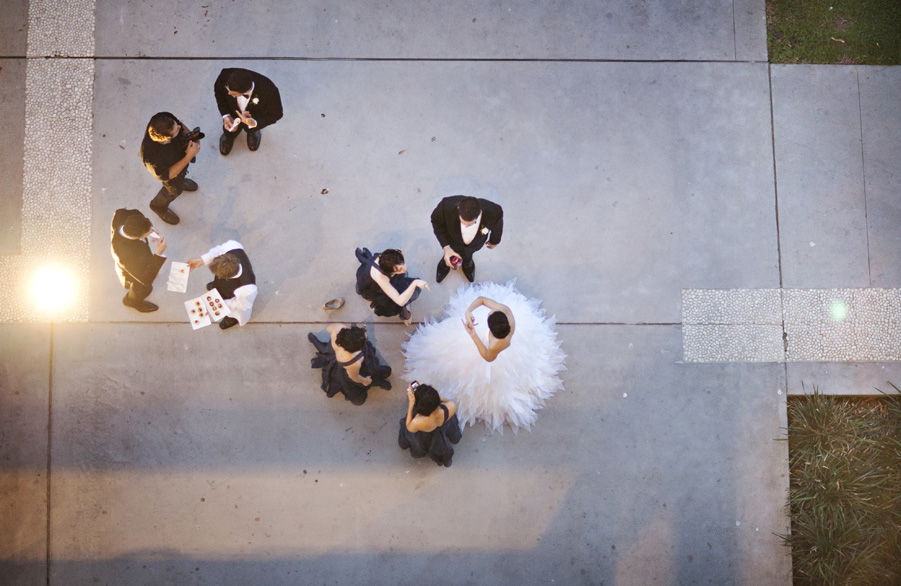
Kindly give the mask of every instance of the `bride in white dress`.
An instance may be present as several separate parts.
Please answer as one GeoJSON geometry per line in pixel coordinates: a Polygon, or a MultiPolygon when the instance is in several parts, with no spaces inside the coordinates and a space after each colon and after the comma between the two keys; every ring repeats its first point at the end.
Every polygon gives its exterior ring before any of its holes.
{"type": "Polygon", "coordinates": [[[555,392],[564,388],[559,373],[565,369],[565,357],[555,331],[553,318],[546,318],[538,300],[526,298],[515,290],[513,281],[504,285],[484,282],[459,289],[445,308],[446,317],[441,321],[422,324],[404,344],[406,363],[405,379],[429,384],[458,405],[457,414],[462,425],[471,425],[477,420],[484,421],[489,430],[503,432],[504,425],[510,425],[515,432],[521,427],[530,428],[537,418],[536,413],[555,392]]]}

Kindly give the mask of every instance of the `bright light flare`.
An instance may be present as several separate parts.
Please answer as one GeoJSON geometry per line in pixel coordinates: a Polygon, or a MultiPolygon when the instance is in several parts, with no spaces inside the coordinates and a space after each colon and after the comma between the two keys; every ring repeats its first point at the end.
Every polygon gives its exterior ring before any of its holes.
{"type": "Polygon", "coordinates": [[[848,308],[847,303],[840,299],[833,299],[830,305],[829,312],[831,318],[836,322],[844,321],[848,314],[848,308]]]}
{"type": "Polygon", "coordinates": [[[31,299],[42,313],[56,314],[70,306],[75,298],[76,288],[76,282],[70,271],[57,265],[42,266],[34,272],[31,282],[31,299]]]}

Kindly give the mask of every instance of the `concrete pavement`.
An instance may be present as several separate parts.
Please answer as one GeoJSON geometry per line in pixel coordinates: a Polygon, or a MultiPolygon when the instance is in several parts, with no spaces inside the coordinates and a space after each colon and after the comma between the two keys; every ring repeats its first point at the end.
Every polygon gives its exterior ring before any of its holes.
{"type": "MultiPolygon", "coordinates": [[[[683,290],[898,287],[897,189],[899,68],[768,66],[762,2],[624,3],[404,4],[282,5],[172,2],[168,12],[141,2],[101,2],[76,8],[97,17],[89,43],[82,30],[28,43],[29,66],[84,66],[80,59],[39,59],[37,55],[91,54],[90,99],[91,192],[81,259],[89,269],[82,318],[50,324],[16,312],[23,281],[5,277],[0,302],[9,323],[0,324],[0,468],[1,584],[414,584],[428,578],[438,584],[791,584],[789,557],[774,533],[786,533],[787,445],[781,441],[786,397],[816,383],[825,392],[856,393],[897,380],[898,362],[796,363],[683,363],[683,290]],[[565,389],[549,402],[531,433],[489,435],[480,427],[467,429],[450,470],[412,459],[394,443],[403,405],[400,344],[409,331],[393,320],[375,319],[353,292],[354,246],[405,248],[412,271],[431,281],[438,250],[426,218],[437,199],[463,192],[499,201],[508,216],[502,246],[477,254],[479,280],[510,280],[557,316],[567,362],[565,389]],[[209,134],[191,175],[202,187],[172,204],[184,220],[179,226],[157,225],[170,240],[169,259],[185,260],[230,237],[244,242],[261,281],[252,323],[242,329],[190,331],[180,302],[203,289],[206,268],[192,274],[188,295],[154,290],[160,312],[142,316],[123,307],[108,252],[108,221],[116,207],[146,207],[157,187],[136,155],[145,122],[157,110],[169,110],[209,134]],[[395,374],[392,392],[376,390],[360,409],[321,393],[306,336],[332,318],[365,321],[395,374]],[[249,153],[241,138],[228,158],[219,156],[212,83],[221,68],[238,62],[267,74],[281,87],[287,117],[265,132],[260,152],[249,153]],[[339,294],[349,304],[332,316],[318,307],[339,294]],[[247,37],[243,17],[269,32],[247,37]]],[[[4,19],[0,45],[4,100],[24,99],[26,36],[53,0],[32,1],[31,20],[4,19]]],[[[2,129],[4,141],[26,146],[0,151],[0,169],[33,184],[25,127],[2,129]]],[[[416,301],[413,319],[436,316],[462,279],[455,274],[416,301]]],[[[5,215],[4,268],[31,254],[18,245],[14,231],[41,229],[41,222],[5,215]]],[[[43,204],[64,215],[67,185],[43,204]]],[[[4,206],[22,208],[22,190],[12,189],[4,206]]],[[[40,190],[25,191],[25,207],[42,204],[40,190]]]]}

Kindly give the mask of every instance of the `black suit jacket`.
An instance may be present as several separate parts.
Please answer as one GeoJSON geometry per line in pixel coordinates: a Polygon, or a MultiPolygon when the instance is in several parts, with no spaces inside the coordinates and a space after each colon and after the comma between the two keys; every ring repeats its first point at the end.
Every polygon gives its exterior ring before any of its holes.
{"type": "Polygon", "coordinates": [[[111,249],[118,275],[123,286],[128,287],[134,283],[139,283],[150,287],[166,259],[153,253],[145,240],[132,240],[120,234],[120,229],[124,224],[127,217],[136,214],[143,215],[140,211],[122,208],[116,211],[111,225],[111,249]]]}
{"type": "Polygon", "coordinates": [[[250,76],[254,85],[253,93],[245,111],[249,113],[257,122],[256,130],[260,130],[282,118],[283,112],[279,91],[273,82],[266,77],[253,71],[233,68],[227,68],[222,70],[214,84],[214,92],[219,111],[222,116],[229,115],[237,119],[238,106],[236,98],[229,95],[225,85],[232,72],[239,71],[246,71],[250,76]]]}
{"type": "Polygon", "coordinates": [[[503,230],[503,211],[501,206],[488,200],[479,198],[482,214],[479,229],[473,241],[468,245],[464,244],[460,227],[460,219],[457,207],[464,195],[456,195],[442,199],[431,214],[431,221],[434,233],[442,247],[449,245],[456,251],[461,253],[466,246],[472,250],[478,250],[487,242],[496,245],[500,243],[503,230]],[[486,228],[488,233],[484,233],[486,228]]]}

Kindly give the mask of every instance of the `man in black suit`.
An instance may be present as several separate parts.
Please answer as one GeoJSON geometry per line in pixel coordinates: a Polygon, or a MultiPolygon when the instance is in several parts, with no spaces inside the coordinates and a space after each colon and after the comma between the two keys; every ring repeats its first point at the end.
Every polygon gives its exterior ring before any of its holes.
{"type": "Polygon", "coordinates": [[[166,259],[164,255],[167,245],[165,238],[156,233],[150,221],[139,210],[123,209],[116,210],[111,225],[111,251],[121,283],[128,291],[122,301],[124,305],[135,309],[143,313],[156,311],[158,306],[145,300],[152,290],[152,284],[166,259]],[[155,242],[155,253],[152,252],[148,239],[155,242]]]}
{"type": "Polygon", "coordinates": [[[162,183],[162,187],[150,203],[150,208],[165,222],[173,225],[179,223],[179,218],[168,206],[184,191],[197,191],[198,184],[186,177],[188,167],[200,149],[199,142],[186,139],[190,131],[173,114],[166,112],[159,112],[152,117],[145,132],[140,151],[141,159],[148,171],[162,183]]]}
{"type": "Polygon", "coordinates": [[[475,266],[471,256],[486,244],[490,250],[500,243],[503,230],[503,212],[502,207],[486,199],[458,195],[443,198],[432,213],[431,218],[434,233],[444,250],[444,257],[438,262],[436,279],[439,283],[446,277],[452,267],[461,266],[465,276],[470,282],[474,281],[475,266]]]}
{"type": "Polygon", "coordinates": [[[247,144],[250,151],[257,151],[261,141],[261,130],[282,118],[283,114],[279,91],[272,81],[265,76],[249,70],[237,68],[227,68],[222,70],[214,84],[214,93],[219,111],[223,118],[223,132],[219,144],[220,153],[224,156],[230,153],[236,137],[243,128],[247,133],[247,144]]]}

